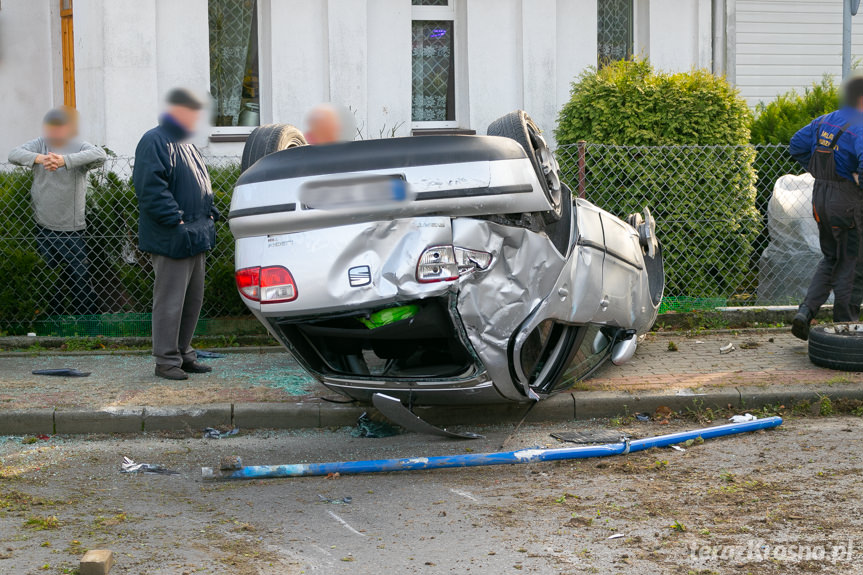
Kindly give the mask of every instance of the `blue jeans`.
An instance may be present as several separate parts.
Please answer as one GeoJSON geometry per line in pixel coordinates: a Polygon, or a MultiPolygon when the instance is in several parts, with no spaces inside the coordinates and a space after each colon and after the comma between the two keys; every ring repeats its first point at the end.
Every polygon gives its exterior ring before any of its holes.
{"type": "Polygon", "coordinates": [[[52,294],[50,305],[54,313],[71,313],[77,315],[89,315],[98,313],[97,300],[90,281],[89,261],[87,257],[87,248],[83,232],[79,231],[56,231],[37,226],[36,235],[38,251],[49,267],[60,270],[59,285],[48,291],[52,294]],[[65,301],[68,293],[72,310],[67,310],[65,301]]]}

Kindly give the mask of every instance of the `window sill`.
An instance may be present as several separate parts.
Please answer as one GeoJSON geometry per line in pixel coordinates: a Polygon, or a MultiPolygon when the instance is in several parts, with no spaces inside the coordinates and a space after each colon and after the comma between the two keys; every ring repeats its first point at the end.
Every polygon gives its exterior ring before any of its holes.
{"type": "Polygon", "coordinates": [[[472,129],[462,128],[415,128],[411,130],[411,136],[445,135],[476,135],[476,131],[472,129]]]}
{"type": "Polygon", "coordinates": [[[215,133],[209,135],[209,141],[213,143],[229,143],[246,142],[250,134],[248,133],[215,133]]]}

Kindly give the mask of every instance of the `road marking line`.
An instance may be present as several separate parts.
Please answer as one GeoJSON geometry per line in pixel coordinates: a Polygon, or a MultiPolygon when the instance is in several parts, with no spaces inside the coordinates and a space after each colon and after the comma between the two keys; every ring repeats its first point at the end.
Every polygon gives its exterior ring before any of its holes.
{"type": "Polygon", "coordinates": [[[478,499],[468,492],[466,491],[451,488],[450,490],[451,492],[460,496],[468,499],[475,502],[478,502],[478,499]]]}
{"type": "Polygon", "coordinates": [[[329,515],[339,522],[340,524],[353,533],[360,536],[365,537],[365,535],[355,529],[350,525],[343,519],[337,515],[332,511],[328,511],[329,515]]]}

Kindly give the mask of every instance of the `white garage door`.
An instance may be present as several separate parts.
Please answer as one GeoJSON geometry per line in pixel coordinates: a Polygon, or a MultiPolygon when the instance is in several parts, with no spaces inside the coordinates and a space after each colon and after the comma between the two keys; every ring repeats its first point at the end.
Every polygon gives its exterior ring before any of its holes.
{"type": "MultiPolygon", "coordinates": [[[[736,81],[742,95],[752,107],[760,101],[769,101],[792,88],[801,91],[828,73],[838,79],[841,75],[842,0],[736,0],[736,81]]],[[[854,20],[854,51],[858,53],[863,45],[863,9],[854,20]]]]}

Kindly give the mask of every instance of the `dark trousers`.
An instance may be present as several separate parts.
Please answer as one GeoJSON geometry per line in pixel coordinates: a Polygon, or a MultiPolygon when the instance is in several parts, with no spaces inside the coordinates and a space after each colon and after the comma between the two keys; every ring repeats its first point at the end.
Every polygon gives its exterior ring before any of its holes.
{"type": "Polygon", "coordinates": [[[203,301],[205,270],[205,252],[188,258],[176,259],[159,255],[152,255],[152,262],[155,274],[153,298],[152,328],[153,354],[157,365],[170,365],[180,367],[183,363],[195,361],[198,357],[190,344],[196,327],[203,301]]]}
{"type": "Polygon", "coordinates": [[[863,290],[863,269],[858,270],[861,240],[858,221],[862,207],[860,190],[844,182],[820,181],[816,179],[813,195],[813,213],[818,224],[821,251],[823,256],[812,278],[804,303],[814,315],[828,298],[832,289],[834,296],[833,321],[838,322],[858,321],[863,290]]]}
{"type": "Polygon", "coordinates": [[[50,306],[52,310],[58,313],[71,313],[77,315],[88,315],[98,313],[97,298],[92,287],[85,239],[82,231],[56,231],[37,226],[36,236],[38,251],[49,267],[59,270],[60,276],[60,288],[52,291],[50,306]],[[71,301],[71,310],[66,310],[65,300],[67,293],[71,301]]]}

